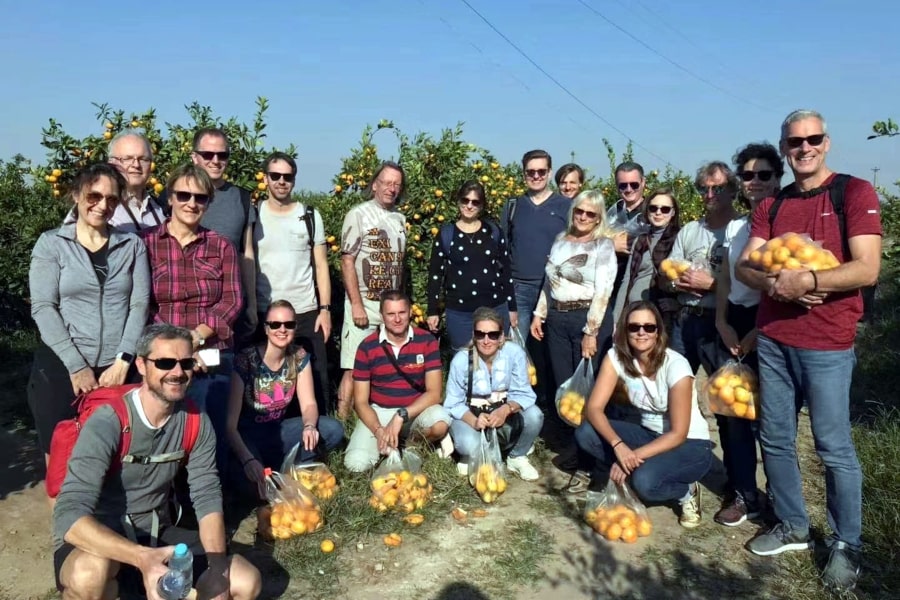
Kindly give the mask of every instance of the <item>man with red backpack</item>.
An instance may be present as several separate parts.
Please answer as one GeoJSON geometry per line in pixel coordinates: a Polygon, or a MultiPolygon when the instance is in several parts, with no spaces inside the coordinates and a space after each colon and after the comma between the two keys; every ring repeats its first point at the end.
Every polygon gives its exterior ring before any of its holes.
{"type": "Polygon", "coordinates": [[[240,556],[227,556],[220,481],[215,466],[215,436],[207,416],[186,407],[184,401],[194,366],[191,331],[170,325],[157,324],[147,327],[137,346],[136,365],[145,383],[124,393],[127,422],[123,421],[113,399],[91,411],[78,430],[53,514],[54,562],[57,584],[64,597],[118,598],[118,576],[136,568],[149,599],[157,599],[157,584],[177,543],[187,543],[194,555],[195,586],[201,598],[257,598],[261,583],[259,571],[240,556]],[[176,527],[167,508],[173,481],[182,463],[186,466],[190,495],[199,525],[199,532],[176,527]],[[195,433],[184,434],[189,427],[198,429],[195,433]],[[121,455],[127,435],[127,454],[121,455]]]}

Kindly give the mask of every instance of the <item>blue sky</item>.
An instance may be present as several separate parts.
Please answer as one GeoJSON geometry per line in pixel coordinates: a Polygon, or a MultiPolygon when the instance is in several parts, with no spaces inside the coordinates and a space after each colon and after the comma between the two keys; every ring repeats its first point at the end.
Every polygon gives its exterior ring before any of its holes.
{"type": "MultiPolygon", "coordinates": [[[[692,173],[703,160],[729,159],[738,147],[750,141],[777,140],[781,120],[792,108],[811,107],[825,114],[833,140],[830,167],[872,180],[872,167],[879,167],[878,183],[900,180],[900,138],[866,141],[873,120],[900,118],[900,44],[896,44],[900,7],[897,2],[826,0],[812,3],[631,0],[468,0],[486,19],[595,112],[626,134],[625,138],[561,90],[459,0],[354,0],[323,2],[161,2],[132,4],[102,1],[84,3],[55,1],[7,3],[0,25],[0,60],[7,85],[0,97],[0,159],[20,153],[41,162],[40,130],[52,116],[76,137],[99,131],[92,100],[136,112],[155,106],[161,121],[187,122],[184,105],[196,100],[222,115],[250,120],[258,94],[270,98],[269,143],[281,147],[293,142],[300,149],[300,188],[324,190],[366,125],[387,117],[406,133],[433,132],[465,121],[465,139],[488,148],[504,162],[517,161],[525,150],[547,148],[558,167],[575,153],[576,161],[603,176],[609,168],[601,139],[607,137],[620,152],[629,137],[635,141],[635,158],[650,170],[668,163],[692,173]],[[678,68],[629,37],[594,10],[683,68],[678,68]]],[[[386,155],[397,145],[383,132],[375,140],[386,155]]]]}

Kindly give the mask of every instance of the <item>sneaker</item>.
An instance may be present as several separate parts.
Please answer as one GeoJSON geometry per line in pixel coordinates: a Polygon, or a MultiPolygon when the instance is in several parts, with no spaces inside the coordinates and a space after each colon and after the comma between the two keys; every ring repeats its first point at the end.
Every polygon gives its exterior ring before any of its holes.
{"type": "Polygon", "coordinates": [[[760,556],[771,556],[787,551],[809,550],[813,545],[809,535],[808,529],[798,530],[789,529],[782,523],[778,523],[767,532],[749,541],[746,547],[753,553],[760,556]]]}
{"type": "Polygon", "coordinates": [[[438,456],[442,458],[450,458],[453,453],[455,449],[451,436],[448,433],[440,442],[437,451],[438,456]]]}
{"type": "Polygon", "coordinates": [[[525,481],[534,481],[540,478],[539,473],[531,464],[527,456],[523,456],[513,457],[511,456],[507,458],[506,463],[507,469],[511,472],[515,474],[521,479],[525,481]]]}
{"type": "Polygon", "coordinates": [[[741,494],[736,494],[734,500],[722,507],[714,516],[714,521],[724,526],[735,527],[748,520],[757,518],[761,515],[757,506],[747,504],[741,494]]]}
{"type": "Polygon", "coordinates": [[[591,478],[590,474],[584,471],[578,470],[571,477],[565,488],[565,493],[571,495],[577,495],[588,491],[591,482],[591,478]]]}
{"type": "Polygon", "coordinates": [[[701,489],[698,483],[695,482],[692,486],[692,494],[690,498],[681,503],[681,513],[679,517],[679,523],[682,527],[689,528],[695,528],[701,524],[701,489]]]}
{"type": "Polygon", "coordinates": [[[457,462],[457,468],[458,474],[463,477],[467,476],[469,471],[469,467],[467,462],[457,462]]]}
{"type": "Polygon", "coordinates": [[[839,593],[848,592],[854,588],[858,579],[859,567],[859,553],[850,549],[845,542],[838,541],[831,544],[829,558],[822,575],[823,584],[829,589],[839,593]]]}

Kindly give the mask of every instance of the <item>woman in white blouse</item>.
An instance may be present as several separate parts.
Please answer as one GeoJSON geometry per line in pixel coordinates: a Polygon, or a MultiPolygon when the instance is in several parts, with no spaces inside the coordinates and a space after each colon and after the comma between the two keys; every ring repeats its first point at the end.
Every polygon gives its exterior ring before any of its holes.
{"type": "Polygon", "coordinates": [[[692,529],[700,524],[700,487],[698,482],[709,470],[712,460],[708,426],[692,396],[693,372],[686,358],[667,347],[667,337],[660,312],[652,302],[638,301],[627,306],[619,320],[612,347],[604,358],[595,386],[585,408],[585,419],[574,435],[579,448],[597,460],[597,467],[609,470],[609,478],[617,484],[629,479],[632,488],[644,502],[679,502],[681,509],[679,521],[682,526],[692,529]],[[640,423],[607,418],[605,410],[619,381],[625,386],[630,404],[638,410],[640,423]]]}

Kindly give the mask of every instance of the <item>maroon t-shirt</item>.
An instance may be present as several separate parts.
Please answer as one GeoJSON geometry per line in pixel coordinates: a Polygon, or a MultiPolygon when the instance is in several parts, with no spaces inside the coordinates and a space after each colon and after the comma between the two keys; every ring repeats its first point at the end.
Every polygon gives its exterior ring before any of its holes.
{"type": "MultiPolygon", "coordinates": [[[[807,309],[795,303],[776,302],[766,295],[762,295],[757,318],[758,329],[765,335],[781,343],[798,348],[818,350],[845,350],[853,346],[857,323],[862,314],[863,307],[860,291],[830,293],[822,305],[807,309]]],[[[852,258],[845,254],[839,220],[834,213],[828,190],[809,198],[785,198],[770,229],[768,212],[775,198],[765,199],[753,213],[750,236],[766,240],[791,232],[806,234],[832,252],[842,264],[852,258]]],[[[866,181],[853,177],[847,183],[844,194],[844,212],[848,238],[861,235],[882,235],[879,200],[873,187],[866,181]]],[[[832,183],[833,175],[823,185],[832,183]]]]}

